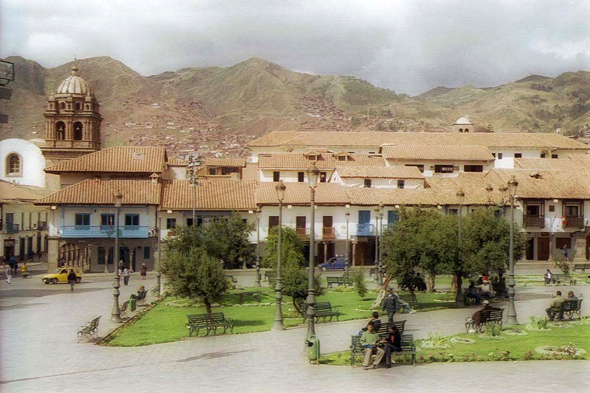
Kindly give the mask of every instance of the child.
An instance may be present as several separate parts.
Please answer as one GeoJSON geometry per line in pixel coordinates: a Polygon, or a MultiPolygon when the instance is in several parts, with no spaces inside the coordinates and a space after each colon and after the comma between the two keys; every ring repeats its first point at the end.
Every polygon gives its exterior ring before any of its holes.
{"type": "Polygon", "coordinates": [[[27,279],[28,277],[28,268],[26,262],[24,262],[22,268],[21,266],[21,271],[23,279],[27,279]]]}

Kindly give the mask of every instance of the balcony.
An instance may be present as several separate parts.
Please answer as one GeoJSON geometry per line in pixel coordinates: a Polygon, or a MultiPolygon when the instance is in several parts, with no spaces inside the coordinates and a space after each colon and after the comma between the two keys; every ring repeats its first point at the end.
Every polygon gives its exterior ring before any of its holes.
{"type": "Polygon", "coordinates": [[[531,227],[544,228],[545,226],[545,219],[544,215],[524,215],[524,227],[531,227]]]}
{"type": "Polygon", "coordinates": [[[565,228],[583,228],[584,226],[584,216],[565,216],[564,218],[565,222],[563,226],[565,228]]]}
{"type": "Polygon", "coordinates": [[[389,223],[387,224],[383,224],[382,228],[383,232],[385,232],[389,230],[393,230],[396,224],[394,223],[389,223]]]}
{"type": "Polygon", "coordinates": [[[335,227],[323,227],[322,230],[322,239],[327,240],[332,240],[336,238],[336,232],[334,228],[335,227]]]}
{"type": "Polygon", "coordinates": [[[38,222],[37,226],[37,230],[41,231],[44,230],[48,229],[48,225],[47,222],[38,222]]]}
{"type": "Polygon", "coordinates": [[[19,224],[5,224],[5,225],[2,232],[8,234],[12,234],[20,232],[20,229],[19,224]]]}
{"type": "Polygon", "coordinates": [[[374,236],[375,234],[375,228],[373,224],[357,224],[357,236],[374,236]]]}
{"type": "Polygon", "coordinates": [[[298,227],[296,229],[295,227],[296,233],[298,238],[303,239],[309,239],[310,235],[310,228],[298,227]]]}
{"type": "MultiPolygon", "coordinates": [[[[116,228],[109,226],[93,226],[80,225],[76,226],[62,226],[61,231],[61,238],[115,238],[116,228]]],[[[119,238],[149,238],[149,230],[148,226],[121,226],[119,230],[119,238]]]]}

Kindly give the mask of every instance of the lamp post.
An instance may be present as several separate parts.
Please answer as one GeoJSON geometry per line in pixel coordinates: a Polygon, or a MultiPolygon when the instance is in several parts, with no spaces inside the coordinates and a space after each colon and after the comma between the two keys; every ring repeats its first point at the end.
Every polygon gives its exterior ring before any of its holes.
{"type": "Polygon", "coordinates": [[[196,224],[196,203],[197,195],[198,177],[197,172],[200,165],[199,156],[201,155],[197,154],[189,156],[189,160],[187,172],[189,179],[189,183],[191,187],[194,187],[193,197],[192,204],[192,225],[195,226],[196,224]]]}
{"type": "Polygon", "coordinates": [[[255,211],[249,211],[250,214],[255,214],[257,222],[257,238],[256,243],[257,241],[256,250],[256,272],[255,287],[261,287],[261,281],[260,246],[260,218],[261,210],[259,206],[255,211]]]}
{"type": "Polygon", "coordinates": [[[509,263],[508,293],[509,297],[509,302],[506,323],[506,325],[518,325],[514,299],[515,295],[514,262],[514,223],[515,219],[514,214],[514,210],[516,199],[516,192],[519,183],[513,175],[508,182],[508,186],[510,198],[510,214],[511,218],[510,222],[509,263]]]}
{"type": "Polygon", "coordinates": [[[308,328],[305,343],[305,348],[307,348],[307,341],[312,335],[315,336],[315,327],[314,322],[316,313],[315,304],[316,306],[314,275],[315,255],[315,191],[320,173],[319,169],[313,164],[307,171],[310,188],[311,223],[309,261],[309,272],[308,295],[306,300],[307,310],[308,328]]]}
{"type": "Polygon", "coordinates": [[[350,251],[349,236],[349,228],[350,212],[346,211],[345,215],[346,223],[346,243],[345,264],[345,271],[349,272],[350,268],[350,260],[349,255],[350,251]]]}
{"type": "MultiPolygon", "coordinates": [[[[462,213],[465,195],[462,189],[460,189],[456,194],[459,200],[458,225],[458,250],[457,254],[458,268],[460,270],[462,242],[462,213]]],[[[461,276],[463,271],[459,270],[457,273],[457,283],[456,306],[459,307],[465,307],[463,297],[461,291],[462,278],[461,276]]]]}
{"type": "MultiPolygon", "coordinates": [[[[120,315],[120,310],[118,301],[120,293],[119,291],[120,285],[120,278],[117,266],[117,262],[114,262],[114,272],[113,295],[114,299],[112,311],[111,316],[111,320],[118,323],[122,322],[120,315]]],[[[120,191],[117,191],[115,195],[114,194],[116,213],[116,225],[115,240],[114,261],[117,261],[119,259],[119,238],[120,216],[120,209],[122,204],[122,200],[123,196],[120,191]]]]}
{"type": "Polygon", "coordinates": [[[274,321],[271,330],[284,330],[285,328],[283,323],[282,304],[282,280],[281,276],[282,270],[282,204],[284,199],[286,187],[282,181],[279,181],[275,188],[275,189],[279,203],[279,215],[278,238],[277,268],[275,291],[276,305],[274,321]]]}

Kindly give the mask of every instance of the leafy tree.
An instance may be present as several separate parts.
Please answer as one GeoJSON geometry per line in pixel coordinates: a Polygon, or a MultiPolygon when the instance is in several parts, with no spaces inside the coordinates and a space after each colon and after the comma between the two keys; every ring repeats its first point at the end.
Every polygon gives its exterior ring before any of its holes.
{"type": "MultiPolygon", "coordinates": [[[[296,231],[292,228],[284,227],[282,229],[281,247],[282,251],[282,263],[284,268],[289,262],[299,267],[307,266],[307,261],[304,252],[304,245],[297,235],[296,231]]],[[[278,253],[278,227],[276,227],[271,229],[266,241],[264,256],[262,262],[263,267],[269,267],[276,269],[278,253]]]]}
{"type": "Polygon", "coordinates": [[[221,300],[222,295],[228,291],[228,283],[225,277],[222,266],[218,263],[217,259],[207,254],[202,247],[196,246],[189,247],[188,249],[177,248],[171,246],[167,249],[163,265],[163,271],[166,275],[168,280],[168,284],[171,289],[173,294],[180,297],[187,297],[193,299],[200,299],[205,305],[208,314],[212,312],[211,303],[221,300]]]}
{"type": "Polygon", "coordinates": [[[350,276],[352,280],[354,290],[358,293],[361,298],[364,298],[368,291],[365,275],[363,271],[364,270],[353,270],[350,276]]]}
{"type": "MultiPolygon", "coordinates": [[[[306,299],[308,294],[308,279],[309,281],[308,269],[300,267],[293,263],[288,263],[284,265],[282,273],[282,294],[293,298],[293,306],[298,313],[302,313],[302,306],[306,299]]],[[[314,287],[316,297],[323,295],[324,289],[321,285],[321,276],[319,273],[315,273],[314,287]]]]}

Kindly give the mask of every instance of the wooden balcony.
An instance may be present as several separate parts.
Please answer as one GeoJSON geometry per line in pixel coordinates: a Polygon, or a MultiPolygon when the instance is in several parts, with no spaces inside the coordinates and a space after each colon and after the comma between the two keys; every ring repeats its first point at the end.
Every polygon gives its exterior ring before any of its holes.
{"type": "Polygon", "coordinates": [[[335,239],[336,235],[336,231],[335,231],[334,227],[323,227],[322,230],[322,239],[327,240],[331,240],[335,239]]]}
{"type": "Polygon", "coordinates": [[[564,218],[566,223],[562,226],[565,228],[583,228],[584,226],[584,216],[565,216],[564,218]]]}
{"type": "Polygon", "coordinates": [[[524,228],[529,227],[544,228],[545,226],[545,219],[544,215],[524,215],[524,228]]]}
{"type": "Polygon", "coordinates": [[[310,228],[298,227],[295,229],[298,237],[298,238],[303,239],[309,239],[310,233],[310,228]]]}

